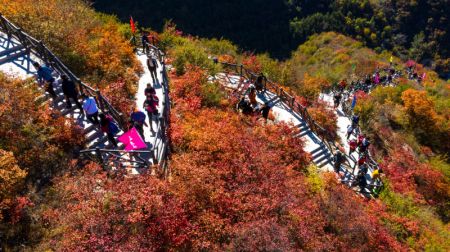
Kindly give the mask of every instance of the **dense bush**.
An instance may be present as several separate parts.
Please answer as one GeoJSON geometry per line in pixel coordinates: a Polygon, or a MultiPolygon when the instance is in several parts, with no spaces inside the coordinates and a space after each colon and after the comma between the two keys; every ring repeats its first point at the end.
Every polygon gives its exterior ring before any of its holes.
{"type": "Polygon", "coordinates": [[[47,104],[43,105],[36,104],[34,101],[38,94],[31,85],[36,85],[33,81],[21,81],[9,79],[0,73],[0,88],[1,92],[0,103],[0,142],[1,161],[0,166],[0,178],[1,182],[0,195],[0,221],[1,247],[6,248],[14,247],[24,240],[28,243],[35,242],[35,238],[39,235],[38,231],[34,230],[32,218],[27,214],[26,208],[32,205],[30,192],[37,191],[49,183],[52,178],[67,171],[73,157],[73,149],[83,144],[82,130],[69,121],[55,113],[52,114],[47,104]]]}
{"type": "Polygon", "coordinates": [[[97,14],[89,7],[85,1],[79,0],[72,1],[68,0],[40,0],[36,1],[26,0],[16,1],[0,0],[0,12],[31,35],[40,40],[47,46],[79,77],[93,86],[103,88],[112,82],[121,81],[125,82],[125,90],[134,95],[136,88],[137,74],[143,70],[133,53],[133,49],[124,35],[130,32],[123,25],[118,23],[117,19],[110,16],[97,14]]]}

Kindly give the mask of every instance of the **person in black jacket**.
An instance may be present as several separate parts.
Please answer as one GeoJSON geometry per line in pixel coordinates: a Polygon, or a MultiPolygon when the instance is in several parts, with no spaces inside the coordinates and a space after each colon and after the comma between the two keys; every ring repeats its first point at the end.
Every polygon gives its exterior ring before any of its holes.
{"type": "Polygon", "coordinates": [[[341,165],[342,164],[345,162],[345,156],[339,151],[338,150],[334,156],[334,169],[336,173],[340,173],[339,172],[341,165]]]}
{"type": "Polygon", "coordinates": [[[150,56],[148,56],[147,61],[147,65],[150,72],[153,83],[156,83],[158,79],[157,78],[157,71],[158,63],[156,59],[150,56]]]}
{"type": "Polygon", "coordinates": [[[146,54],[150,53],[149,52],[149,48],[148,44],[150,43],[148,36],[148,33],[144,31],[142,31],[141,36],[141,40],[143,48],[143,52],[146,54]]]}
{"type": "Polygon", "coordinates": [[[72,98],[79,109],[80,109],[81,113],[83,113],[83,109],[82,106],[78,100],[78,95],[75,84],[72,80],[69,79],[67,75],[63,75],[61,76],[62,82],[62,90],[65,96],[67,104],[67,108],[71,108],[72,106],[70,99],[71,98],[72,98]]]}

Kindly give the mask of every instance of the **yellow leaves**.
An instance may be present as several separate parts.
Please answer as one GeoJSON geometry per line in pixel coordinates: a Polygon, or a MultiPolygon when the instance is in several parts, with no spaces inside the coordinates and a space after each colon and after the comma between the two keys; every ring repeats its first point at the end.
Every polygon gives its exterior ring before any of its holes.
{"type": "Polygon", "coordinates": [[[402,93],[402,100],[404,104],[406,111],[413,116],[417,116],[422,117],[433,119],[436,117],[436,113],[434,110],[434,102],[427,97],[426,91],[420,91],[412,89],[408,89],[402,93]]]}
{"type": "Polygon", "coordinates": [[[16,192],[20,189],[19,185],[24,182],[27,172],[23,170],[17,165],[17,161],[12,152],[5,151],[0,149],[0,220],[4,219],[3,218],[1,211],[9,205],[14,198],[16,192]]]}

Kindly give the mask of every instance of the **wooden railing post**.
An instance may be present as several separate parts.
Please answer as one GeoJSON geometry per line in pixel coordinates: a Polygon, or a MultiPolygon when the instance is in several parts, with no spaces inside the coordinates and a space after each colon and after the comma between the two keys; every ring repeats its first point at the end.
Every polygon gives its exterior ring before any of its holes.
{"type": "Polygon", "coordinates": [[[96,152],[96,156],[101,165],[104,171],[105,169],[106,171],[106,165],[105,167],[103,156],[102,158],[101,152],[99,148],[100,147],[96,147],[95,152],[96,152]]]}

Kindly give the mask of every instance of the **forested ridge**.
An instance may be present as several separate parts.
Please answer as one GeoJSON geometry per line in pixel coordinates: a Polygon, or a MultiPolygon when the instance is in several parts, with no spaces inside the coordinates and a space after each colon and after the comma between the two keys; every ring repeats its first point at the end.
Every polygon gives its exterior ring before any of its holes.
{"type": "Polygon", "coordinates": [[[165,21],[172,20],[186,33],[199,37],[218,38],[223,37],[232,41],[245,50],[260,53],[269,52],[271,56],[281,59],[288,58],[297,45],[304,42],[310,35],[326,31],[334,31],[348,35],[361,41],[378,52],[388,50],[405,60],[410,58],[435,68],[438,73],[448,78],[450,71],[450,33],[450,2],[446,0],[435,1],[431,0],[418,0],[414,1],[404,0],[375,1],[363,0],[321,0],[315,1],[301,0],[280,1],[276,0],[224,1],[216,1],[212,2],[203,0],[183,1],[176,0],[158,1],[115,1],[99,0],[93,1],[95,9],[117,15],[126,22],[132,14],[143,25],[161,31],[165,21]]]}
{"type": "MultiPolygon", "coordinates": [[[[450,251],[450,167],[449,163],[450,111],[449,82],[441,79],[437,73],[420,64],[402,59],[410,56],[410,44],[380,51],[378,41],[369,41],[358,32],[340,31],[354,37],[312,25],[313,19],[328,20],[330,16],[311,13],[330,11],[329,1],[287,1],[288,10],[282,1],[272,2],[275,7],[255,1],[218,1],[216,5],[209,1],[161,1],[148,3],[154,9],[146,10],[146,1],[108,2],[111,8],[122,6],[125,24],[112,16],[96,12],[84,0],[0,0],[0,12],[47,45],[82,79],[103,91],[123,113],[129,113],[134,107],[134,96],[142,69],[129,42],[132,32],[128,21],[131,13],[139,28],[150,30],[143,16],[147,16],[158,24],[152,34],[157,44],[168,56],[171,106],[169,138],[171,142],[170,177],[166,179],[147,173],[131,177],[122,171],[106,171],[97,163],[80,159],[76,152],[85,145],[78,126],[70,121],[54,115],[48,105],[41,106],[33,101],[40,93],[33,78],[22,80],[0,73],[0,89],[4,95],[0,99],[0,250],[11,251],[315,251],[450,251]],[[305,151],[306,141],[295,137],[292,125],[238,113],[235,109],[239,99],[211,77],[225,70],[211,58],[242,65],[273,80],[305,105],[312,117],[331,133],[336,143],[345,143],[336,133],[338,123],[335,111],[318,99],[324,92],[334,88],[343,80],[355,81],[389,66],[403,73],[409,64],[413,64],[416,75],[425,76],[420,82],[405,75],[399,76],[394,85],[374,87],[370,92],[358,91],[354,111],[361,116],[361,129],[371,140],[370,150],[384,172],[382,176],[384,188],[376,198],[368,200],[341,183],[334,172],[321,172],[311,161],[313,156],[305,151]],[[289,28],[261,23],[276,34],[279,28],[279,41],[274,43],[266,35],[266,44],[249,44],[241,47],[222,38],[229,32],[240,38],[253,38],[252,30],[236,30],[231,26],[199,38],[188,34],[200,35],[208,18],[235,17],[239,12],[233,11],[236,5],[243,5],[257,17],[275,15],[277,9],[289,16],[282,21],[289,28]],[[297,29],[316,29],[317,34],[288,42],[290,57],[280,60],[257,52],[266,50],[265,45],[287,45],[282,40],[290,38],[289,19],[297,29]],[[204,19],[190,30],[173,17],[174,22],[163,22],[164,13],[187,13],[194,7],[198,8],[191,20],[204,19]],[[294,20],[297,13],[313,14],[303,19],[294,20]],[[224,13],[210,17],[209,7],[224,13]],[[267,12],[258,10],[264,6],[267,12]]],[[[357,13],[381,1],[334,1],[336,5],[351,4],[357,13]]],[[[351,20],[370,26],[369,38],[382,33],[380,29],[356,18],[351,20]]],[[[395,5],[410,6],[411,2],[395,1],[395,5]]],[[[209,28],[227,24],[219,21],[209,28]]],[[[417,4],[428,4],[432,1],[416,1],[417,4]]],[[[438,0],[436,8],[445,9],[438,0]]],[[[236,24],[247,20],[234,20],[236,24]]]]}

